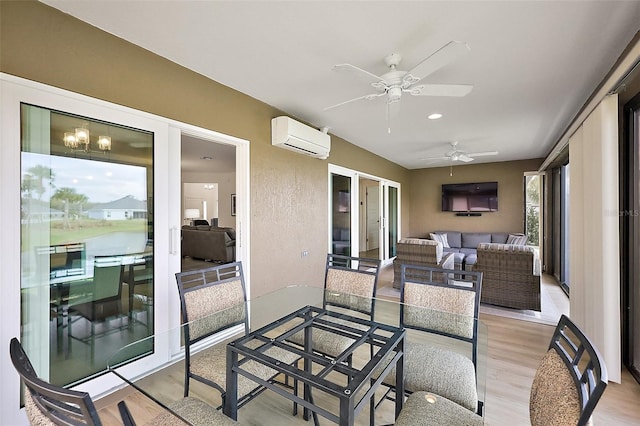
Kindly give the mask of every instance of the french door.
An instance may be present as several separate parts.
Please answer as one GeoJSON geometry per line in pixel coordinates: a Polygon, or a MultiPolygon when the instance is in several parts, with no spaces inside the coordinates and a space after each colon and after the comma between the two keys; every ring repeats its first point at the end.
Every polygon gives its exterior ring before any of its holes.
{"type": "MultiPolygon", "coordinates": [[[[3,294],[1,341],[6,343],[13,337],[19,337],[39,376],[56,384],[90,392],[94,396],[103,395],[121,386],[122,381],[105,370],[111,355],[128,343],[177,326],[181,322],[174,274],[180,270],[181,181],[180,158],[180,139],[183,134],[236,146],[236,257],[244,262],[246,286],[250,288],[249,259],[249,202],[249,145],[246,141],[59,89],[0,73],[0,174],[1,178],[0,193],[0,251],[3,255],[0,282],[3,294]]],[[[21,404],[20,382],[8,361],[1,364],[0,409],[7,424],[24,424],[26,420],[21,404]]],[[[133,357],[144,355],[140,360],[130,362],[124,368],[141,374],[181,354],[181,343],[178,337],[171,341],[147,339],[150,343],[133,357]]]]}
{"type": "Polygon", "coordinates": [[[372,247],[367,247],[366,242],[373,240],[377,250],[375,257],[388,264],[395,256],[400,227],[400,184],[374,176],[329,164],[329,242],[328,253],[349,255],[357,257],[372,247]],[[376,206],[371,205],[366,200],[375,200],[376,206]],[[365,190],[371,197],[364,195],[365,190]],[[366,181],[362,186],[360,181],[366,181]]]}

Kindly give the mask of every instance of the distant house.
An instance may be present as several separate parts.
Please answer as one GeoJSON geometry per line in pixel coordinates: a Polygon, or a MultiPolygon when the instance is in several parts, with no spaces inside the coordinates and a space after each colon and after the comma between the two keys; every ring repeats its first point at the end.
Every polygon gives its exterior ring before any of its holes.
{"type": "Polygon", "coordinates": [[[62,220],[64,216],[64,212],[56,209],[50,208],[50,204],[47,202],[35,199],[28,198],[22,199],[21,208],[21,223],[40,223],[58,220],[62,220]]]}
{"type": "Polygon", "coordinates": [[[86,212],[90,219],[108,220],[144,219],[147,217],[147,202],[143,200],[139,200],[130,195],[128,195],[120,199],[113,201],[94,205],[91,209],[86,212]]]}

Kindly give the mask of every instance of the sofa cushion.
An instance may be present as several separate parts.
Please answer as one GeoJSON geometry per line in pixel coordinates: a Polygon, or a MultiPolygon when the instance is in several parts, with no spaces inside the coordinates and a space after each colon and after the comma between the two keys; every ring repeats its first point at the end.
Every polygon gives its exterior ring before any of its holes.
{"type": "Polygon", "coordinates": [[[468,254],[465,258],[465,270],[473,271],[473,267],[477,262],[477,254],[468,254]]]}
{"type": "Polygon", "coordinates": [[[446,247],[448,248],[443,248],[443,251],[446,253],[458,253],[460,252],[460,248],[456,247],[446,247]]]}
{"type": "Polygon", "coordinates": [[[502,244],[506,243],[509,234],[507,233],[492,233],[491,236],[491,243],[497,243],[502,244]]]}
{"type": "Polygon", "coordinates": [[[447,234],[445,233],[430,233],[430,239],[442,243],[443,248],[446,248],[450,247],[448,241],[447,234]]]}
{"type": "Polygon", "coordinates": [[[456,252],[457,253],[453,253],[453,256],[455,269],[462,269],[462,266],[464,262],[465,256],[465,254],[464,253],[456,252]]]}
{"type": "Polygon", "coordinates": [[[348,228],[343,228],[335,227],[337,228],[333,228],[333,240],[335,241],[339,241],[346,242],[350,241],[350,229],[348,228]]]}
{"type": "Polygon", "coordinates": [[[524,234],[509,234],[507,239],[506,244],[515,245],[526,245],[527,241],[527,236],[524,234]]]}
{"type": "Polygon", "coordinates": [[[474,248],[466,248],[464,247],[460,249],[459,252],[465,255],[475,255],[477,252],[478,251],[474,248]]]}
{"type": "Polygon", "coordinates": [[[466,233],[462,233],[462,244],[460,247],[477,249],[479,243],[491,243],[491,233],[470,233],[464,232],[466,233]]]}
{"type": "Polygon", "coordinates": [[[447,239],[450,247],[462,247],[461,238],[461,232],[455,231],[436,231],[435,233],[443,234],[447,234],[447,239]]]}
{"type": "Polygon", "coordinates": [[[212,232],[213,231],[224,231],[230,239],[235,241],[236,237],[235,229],[230,227],[211,227],[212,232]]]}

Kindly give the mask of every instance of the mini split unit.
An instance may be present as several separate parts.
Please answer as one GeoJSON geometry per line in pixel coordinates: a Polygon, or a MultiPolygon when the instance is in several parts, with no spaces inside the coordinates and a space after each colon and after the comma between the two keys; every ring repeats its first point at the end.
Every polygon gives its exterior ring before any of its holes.
{"type": "Polygon", "coordinates": [[[323,131],[318,130],[285,116],[281,116],[272,119],[272,145],[282,148],[287,149],[316,158],[325,159],[329,156],[331,141],[330,135],[323,131]]]}

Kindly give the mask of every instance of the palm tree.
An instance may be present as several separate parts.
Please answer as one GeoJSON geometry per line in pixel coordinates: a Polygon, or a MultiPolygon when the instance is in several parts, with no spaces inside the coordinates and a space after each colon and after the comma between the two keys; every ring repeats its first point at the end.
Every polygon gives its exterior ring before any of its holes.
{"type": "Polygon", "coordinates": [[[51,187],[54,187],[53,183],[55,176],[54,172],[49,167],[41,165],[37,165],[29,168],[26,172],[32,177],[31,180],[32,188],[38,195],[38,200],[41,200],[42,196],[46,190],[44,184],[44,179],[48,180],[51,187]]]}
{"type": "Polygon", "coordinates": [[[75,204],[81,207],[85,203],[88,201],[88,197],[82,194],[78,194],[74,188],[66,188],[59,188],[54,194],[51,198],[52,202],[62,202],[64,207],[63,209],[64,213],[64,221],[63,226],[68,229],[70,228],[69,211],[69,204],[75,204]]]}

